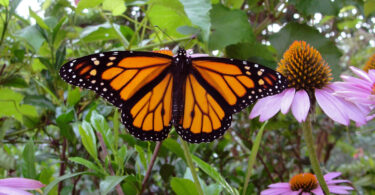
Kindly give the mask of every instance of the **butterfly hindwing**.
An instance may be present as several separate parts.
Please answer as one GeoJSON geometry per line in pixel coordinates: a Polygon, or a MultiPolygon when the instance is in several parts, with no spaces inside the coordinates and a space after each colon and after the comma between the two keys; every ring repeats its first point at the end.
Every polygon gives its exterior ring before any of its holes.
{"type": "Polygon", "coordinates": [[[169,133],[171,123],[172,85],[173,76],[170,72],[170,68],[172,61],[172,56],[150,52],[115,51],[95,54],[76,59],[67,63],[61,67],[60,72],[61,77],[70,84],[93,90],[97,93],[122,110],[122,121],[131,134],[143,140],[163,140],[169,133]],[[161,99],[160,92],[154,90],[165,91],[165,96],[161,99]],[[150,123],[150,114],[152,114],[152,119],[150,123]]]}

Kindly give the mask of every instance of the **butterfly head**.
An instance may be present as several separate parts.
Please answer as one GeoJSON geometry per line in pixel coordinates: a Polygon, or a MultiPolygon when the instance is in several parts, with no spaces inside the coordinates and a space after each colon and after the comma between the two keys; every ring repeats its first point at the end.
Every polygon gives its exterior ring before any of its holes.
{"type": "Polygon", "coordinates": [[[177,54],[179,56],[186,56],[187,52],[186,54],[186,50],[181,47],[179,47],[177,54]]]}

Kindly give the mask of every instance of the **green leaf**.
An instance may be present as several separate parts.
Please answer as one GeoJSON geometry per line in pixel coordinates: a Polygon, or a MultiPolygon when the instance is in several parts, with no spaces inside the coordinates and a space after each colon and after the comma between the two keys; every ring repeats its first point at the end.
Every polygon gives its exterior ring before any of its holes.
{"type": "Polygon", "coordinates": [[[71,157],[67,159],[71,161],[82,165],[97,172],[98,173],[104,174],[104,171],[102,170],[92,162],[88,160],[84,159],[80,157],[71,157]]]}
{"type": "Polygon", "coordinates": [[[354,19],[352,20],[345,20],[338,23],[337,26],[341,31],[345,29],[345,30],[348,29],[353,29],[354,31],[356,24],[357,24],[361,22],[361,20],[359,19],[354,19]]]}
{"type": "Polygon", "coordinates": [[[74,120],[74,115],[73,110],[68,111],[64,112],[56,118],[56,121],[57,125],[60,129],[60,131],[61,135],[68,139],[69,141],[73,141],[75,137],[74,133],[70,124],[68,124],[74,120]]]}
{"type": "Polygon", "coordinates": [[[179,157],[183,159],[186,163],[186,161],[185,157],[184,152],[181,146],[176,140],[171,138],[167,138],[167,139],[163,141],[162,147],[166,147],[167,149],[175,154],[179,157]]]}
{"type": "Polygon", "coordinates": [[[192,156],[193,161],[199,166],[200,170],[201,169],[207,174],[214,180],[220,184],[229,194],[238,194],[238,191],[234,188],[231,187],[231,186],[217,170],[213,167],[208,164],[197,157],[193,155],[192,156]]]}
{"type": "Polygon", "coordinates": [[[9,0],[0,0],[0,5],[3,5],[4,7],[8,7],[9,3],[9,0]]]}
{"type": "Polygon", "coordinates": [[[116,32],[109,23],[104,23],[104,24],[89,26],[84,29],[80,34],[80,37],[81,41],[88,42],[96,42],[99,40],[103,41],[112,40],[118,39],[118,36],[116,32]]]}
{"type": "Polygon", "coordinates": [[[289,2],[293,5],[295,5],[295,7],[298,11],[306,16],[311,15],[312,15],[315,13],[320,13],[324,15],[337,15],[339,11],[339,10],[336,9],[332,1],[326,0],[328,1],[314,0],[302,0],[304,1],[296,0],[292,0],[289,2]]]}
{"type": "Polygon", "coordinates": [[[29,13],[31,17],[35,19],[37,24],[42,28],[46,30],[50,30],[48,25],[44,22],[42,18],[39,17],[36,13],[31,10],[31,8],[29,8],[29,13]]]}
{"type": "Polygon", "coordinates": [[[240,43],[226,47],[226,51],[227,57],[232,58],[240,59],[244,59],[257,63],[264,65],[271,68],[275,69],[277,64],[276,61],[276,57],[275,59],[276,53],[271,52],[269,47],[260,43],[253,41],[255,42],[249,43],[240,43]]]}
{"type": "Polygon", "coordinates": [[[100,190],[101,194],[107,194],[113,190],[114,187],[127,177],[125,176],[107,176],[105,179],[105,180],[100,181],[100,190]]]}
{"type": "Polygon", "coordinates": [[[191,180],[182,178],[173,177],[171,180],[171,186],[174,192],[178,195],[194,195],[198,194],[198,192],[196,188],[194,183],[191,180]]]}
{"type": "Polygon", "coordinates": [[[211,6],[210,0],[179,0],[183,5],[186,14],[192,23],[193,24],[201,28],[203,36],[203,40],[207,41],[209,36],[211,24],[210,22],[210,18],[209,11],[210,11],[212,7],[211,6]]]}
{"type": "Polygon", "coordinates": [[[116,16],[121,15],[124,11],[125,13],[126,8],[124,0],[104,0],[103,3],[103,8],[104,10],[108,10],[112,12],[112,15],[116,16]]]}
{"type": "Polygon", "coordinates": [[[183,5],[179,1],[173,0],[151,0],[148,2],[149,6],[146,13],[152,25],[157,25],[169,35],[172,36],[181,37],[181,34],[177,32],[177,28],[181,26],[188,26],[192,25],[185,13],[183,5]]]}
{"type": "Polygon", "coordinates": [[[90,121],[91,125],[93,126],[95,130],[101,133],[106,146],[108,147],[112,150],[114,150],[114,137],[113,132],[111,132],[110,128],[106,120],[103,116],[99,114],[95,111],[94,110],[91,114],[90,121]]]}
{"type": "Polygon", "coordinates": [[[6,117],[12,117],[21,122],[23,122],[23,115],[28,115],[26,116],[34,117],[38,116],[38,114],[35,107],[30,105],[24,104],[20,104],[24,96],[23,95],[12,90],[8,88],[0,88],[0,118],[5,116],[6,117]]]}
{"type": "Polygon", "coordinates": [[[89,173],[87,172],[77,172],[79,173],[74,173],[66,174],[57,178],[50,183],[44,188],[43,193],[44,194],[49,194],[49,193],[53,188],[55,185],[64,180],[69,178],[74,177],[79,175],[89,173]]]}
{"type": "Polygon", "coordinates": [[[210,18],[211,16],[212,29],[212,33],[209,40],[209,49],[213,50],[216,49],[221,49],[229,45],[234,44],[241,42],[254,42],[255,38],[254,34],[248,21],[248,18],[245,12],[240,10],[231,10],[227,8],[220,4],[216,4],[211,11],[210,18]]]}
{"type": "Polygon", "coordinates": [[[9,77],[2,81],[2,85],[5,86],[9,87],[24,88],[28,87],[28,85],[24,79],[19,75],[15,75],[10,77],[9,77]]]}
{"type": "Polygon", "coordinates": [[[312,27],[308,26],[304,24],[294,23],[289,23],[278,32],[270,37],[270,41],[277,51],[280,59],[283,54],[295,40],[303,40],[312,46],[320,52],[323,58],[330,66],[334,77],[337,78],[341,71],[341,67],[339,65],[339,59],[342,55],[340,51],[336,46],[334,42],[324,37],[324,35],[320,34],[319,31],[312,27]]]}
{"type": "Polygon", "coordinates": [[[80,89],[77,86],[75,89],[71,90],[68,91],[67,101],[68,105],[73,106],[75,105],[80,101],[81,95],[80,89]]]}
{"type": "Polygon", "coordinates": [[[22,173],[25,178],[27,178],[36,179],[36,175],[35,160],[35,155],[34,144],[32,140],[30,140],[25,146],[22,155],[22,173]]]}
{"type": "Polygon", "coordinates": [[[102,0],[80,0],[77,6],[76,11],[78,13],[80,13],[83,9],[88,8],[93,8],[99,5],[104,1],[102,0]]]}
{"type": "Polygon", "coordinates": [[[84,121],[83,120],[82,125],[79,125],[79,132],[81,136],[82,142],[85,148],[90,155],[95,159],[99,158],[98,157],[97,155],[96,138],[94,132],[91,126],[88,122],[84,121]]]}
{"type": "Polygon", "coordinates": [[[241,9],[242,5],[243,5],[245,0],[227,0],[226,3],[227,6],[234,9],[241,9]]]}
{"type": "Polygon", "coordinates": [[[365,0],[364,7],[364,12],[366,17],[370,16],[372,14],[375,12],[375,0],[367,0],[366,2],[365,0]]]}
{"type": "Polygon", "coordinates": [[[145,170],[146,168],[147,170],[147,164],[146,155],[142,147],[141,147],[137,145],[135,145],[135,148],[138,153],[138,155],[142,164],[145,170]]]}
{"type": "Polygon", "coordinates": [[[43,63],[42,64],[38,58],[34,58],[32,62],[32,70],[35,72],[41,72],[42,70],[46,70],[47,68],[43,63]]]}
{"type": "Polygon", "coordinates": [[[208,186],[203,189],[204,190],[204,194],[215,195],[220,195],[220,194],[222,190],[222,186],[218,184],[214,183],[216,184],[212,184],[208,186]]]}
{"type": "Polygon", "coordinates": [[[31,25],[33,26],[29,26],[17,32],[16,35],[17,36],[22,40],[26,42],[29,47],[30,45],[32,49],[37,53],[45,40],[41,33],[40,32],[37,28],[36,25],[31,25]]]}
{"type": "Polygon", "coordinates": [[[0,167],[7,170],[12,169],[14,169],[16,164],[15,165],[15,161],[14,157],[13,157],[9,155],[5,152],[4,153],[3,149],[0,149],[0,167]]]}

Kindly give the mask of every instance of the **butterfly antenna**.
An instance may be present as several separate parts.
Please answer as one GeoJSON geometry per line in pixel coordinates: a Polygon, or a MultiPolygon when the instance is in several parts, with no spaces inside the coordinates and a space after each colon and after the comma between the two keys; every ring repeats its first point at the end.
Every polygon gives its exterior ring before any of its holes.
{"type": "Polygon", "coordinates": [[[174,42],[176,41],[172,38],[163,30],[157,25],[153,26],[157,28],[170,39],[174,42]]]}

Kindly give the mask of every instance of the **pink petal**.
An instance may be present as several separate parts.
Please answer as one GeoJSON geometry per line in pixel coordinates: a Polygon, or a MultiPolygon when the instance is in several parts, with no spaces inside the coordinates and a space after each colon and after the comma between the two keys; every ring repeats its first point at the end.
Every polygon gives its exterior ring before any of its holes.
{"type": "Polygon", "coordinates": [[[342,173],[340,172],[330,172],[324,175],[324,180],[327,181],[328,181],[340,176],[342,173]]]}
{"type": "Polygon", "coordinates": [[[360,109],[354,104],[341,98],[337,98],[337,100],[341,102],[344,106],[340,108],[344,109],[343,110],[345,114],[346,113],[348,117],[352,120],[356,122],[357,126],[361,126],[367,123],[366,119],[365,119],[368,113],[365,113],[360,110],[362,109],[360,109]]]}
{"type": "Polygon", "coordinates": [[[290,190],[290,184],[288,183],[273,183],[275,184],[271,184],[267,187],[272,188],[289,188],[290,190]]]}
{"type": "Polygon", "coordinates": [[[330,93],[325,91],[323,87],[323,89],[315,89],[315,96],[318,103],[322,109],[324,113],[332,119],[342,124],[347,125],[349,124],[349,119],[347,115],[342,111],[343,106],[341,102],[340,101],[339,102],[337,97],[330,93]]]}
{"type": "Polygon", "coordinates": [[[342,78],[344,82],[349,84],[351,85],[355,85],[359,87],[361,87],[365,89],[367,89],[371,88],[371,86],[373,82],[369,82],[369,81],[354,77],[343,75],[339,76],[342,78]]]}
{"type": "Polygon", "coordinates": [[[276,94],[278,95],[270,96],[266,97],[258,100],[258,101],[254,106],[250,114],[249,118],[252,119],[258,116],[260,116],[260,119],[258,119],[262,122],[267,120],[274,116],[280,109],[280,102],[282,97],[281,94],[276,94]],[[269,109],[269,108],[273,108],[274,109],[269,109]]]}
{"type": "Polygon", "coordinates": [[[297,121],[300,122],[305,121],[309,111],[310,107],[310,102],[309,97],[306,91],[304,90],[300,90],[295,93],[295,95],[292,105],[292,112],[297,121]]]}
{"type": "Polygon", "coordinates": [[[23,178],[8,178],[4,179],[0,179],[0,186],[15,188],[25,190],[31,190],[38,189],[45,186],[45,185],[40,182],[36,180],[23,178]]]}
{"type": "Polygon", "coordinates": [[[324,195],[324,193],[320,186],[317,187],[317,188],[311,191],[312,192],[316,195],[324,195]]]}
{"type": "Polygon", "coordinates": [[[281,106],[280,102],[282,98],[282,94],[279,94],[275,95],[269,97],[268,100],[265,105],[263,105],[265,109],[263,111],[260,115],[259,121],[262,122],[263,122],[270,119],[271,118],[279,111],[281,106]],[[270,109],[271,108],[273,109],[270,109]]]}
{"type": "Polygon", "coordinates": [[[302,194],[300,195],[310,195],[310,193],[306,192],[302,192],[302,194]]]}
{"type": "Polygon", "coordinates": [[[347,190],[339,188],[331,188],[330,186],[329,190],[331,193],[340,194],[349,194],[351,193],[347,191],[347,190]]]}
{"type": "Polygon", "coordinates": [[[295,191],[291,192],[286,192],[281,195],[299,195],[300,191],[295,191]]]}
{"type": "Polygon", "coordinates": [[[0,186],[0,193],[7,195],[32,195],[32,193],[19,189],[8,187],[6,187],[0,186]]]}
{"type": "Polygon", "coordinates": [[[295,88],[289,88],[285,90],[282,93],[284,94],[281,101],[281,111],[284,115],[285,114],[288,112],[291,105],[293,101],[295,93],[295,88]]]}
{"type": "Polygon", "coordinates": [[[264,195],[279,195],[285,193],[289,193],[294,192],[290,189],[284,189],[286,188],[277,189],[273,189],[275,188],[271,189],[264,190],[259,194],[264,195]]]}
{"type": "Polygon", "coordinates": [[[368,82],[372,82],[371,78],[368,76],[366,72],[360,69],[353,66],[350,66],[350,69],[356,74],[360,77],[364,79],[370,81],[368,82]]]}
{"type": "Polygon", "coordinates": [[[368,74],[372,81],[375,81],[375,70],[373,69],[372,69],[368,71],[368,74]]]}

